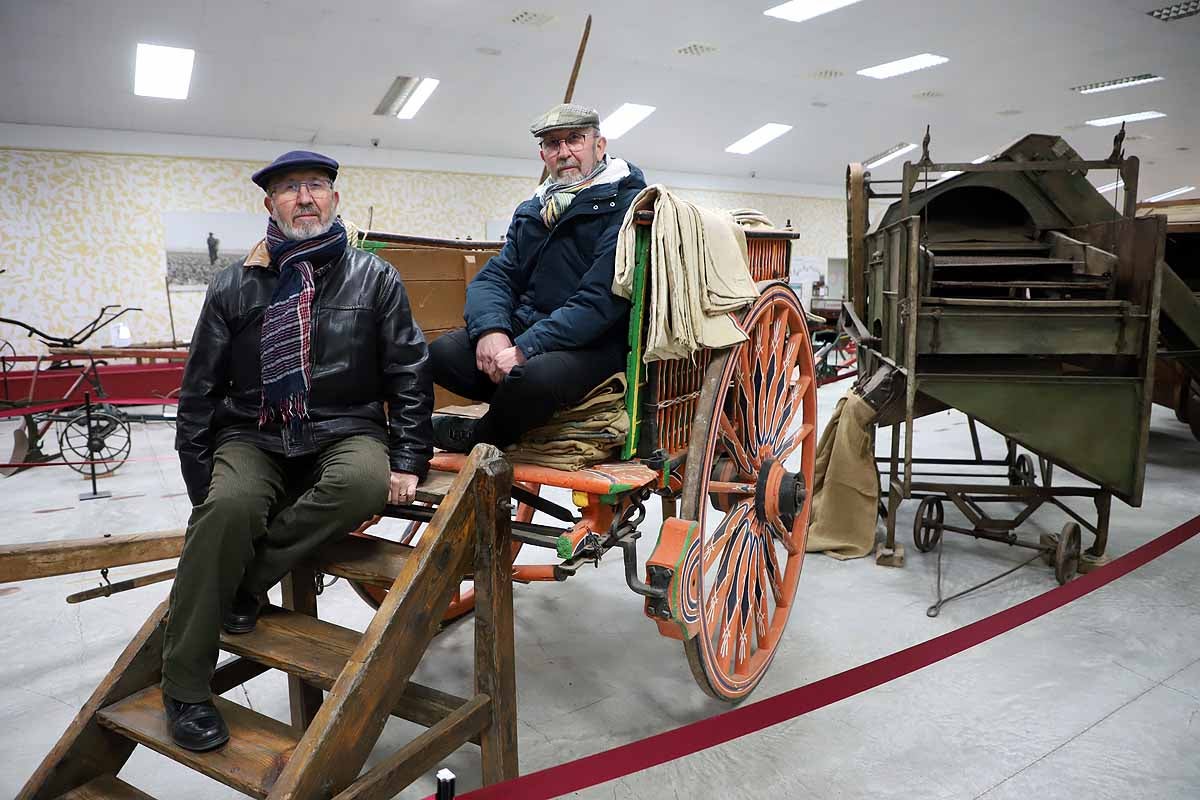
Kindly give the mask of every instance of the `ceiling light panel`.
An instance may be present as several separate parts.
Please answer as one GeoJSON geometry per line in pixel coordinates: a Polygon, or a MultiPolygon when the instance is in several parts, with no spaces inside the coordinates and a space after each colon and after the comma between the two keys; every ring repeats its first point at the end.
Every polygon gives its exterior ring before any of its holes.
{"type": "Polygon", "coordinates": [[[1187,2],[1178,3],[1170,5],[1151,11],[1147,12],[1148,15],[1165,22],[1170,22],[1200,14],[1200,0],[1191,0],[1187,2]]]}
{"type": "Polygon", "coordinates": [[[763,12],[765,15],[793,22],[802,22],[859,2],[859,0],[792,0],[770,8],[763,12]]]}
{"type": "Polygon", "coordinates": [[[1161,81],[1164,77],[1146,73],[1134,76],[1130,76],[1112,80],[1072,87],[1072,91],[1082,94],[1089,94],[1136,86],[1161,81]]]}
{"type": "Polygon", "coordinates": [[[191,49],[137,43],[134,90],[135,95],[171,99],[186,99],[188,96],[195,51],[191,49]]]}
{"type": "Polygon", "coordinates": [[[656,110],[655,106],[625,103],[600,122],[601,135],[610,140],[618,139],[635,126],[643,121],[656,110]]]}
{"type": "Polygon", "coordinates": [[[885,79],[939,65],[948,62],[948,58],[938,55],[927,53],[921,54],[859,70],[857,74],[877,79],[885,79]]]}
{"type": "Polygon", "coordinates": [[[395,116],[400,119],[412,119],[437,87],[439,83],[438,79],[403,76],[397,76],[373,113],[380,116],[395,116]]]}
{"type": "Polygon", "coordinates": [[[1103,194],[1107,192],[1122,188],[1124,187],[1123,180],[1117,180],[1117,181],[1097,187],[1097,191],[1103,194]]]}
{"type": "Polygon", "coordinates": [[[918,146],[914,143],[901,142],[891,148],[868,159],[865,165],[868,169],[873,168],[888,162],[916,148],[918,146]]]}
{"type": "Polygon", "coordinates": [[[1155,196],[1148,198],[1147,202],[1154,202],[1166,200],[1195,190],[1196,186],[1183,186],[1155,196]]]}
{"type": "Polygon", "coordinates": [[[767,123],[754,131],[725,148],[726,152],[738,154],[747,154],[754,151],[791,130],[793,126],[777,123],[767,123]]]}
{"type": "Polygon", "coordinates": [[[1166,115],[1158,111],[1144,111],[1123,115],[1096,119],[1086,121],[1086,125],[1100,127],[1116,125],[1124,123],[1143,121],[1165,117],[1166,115]]]}

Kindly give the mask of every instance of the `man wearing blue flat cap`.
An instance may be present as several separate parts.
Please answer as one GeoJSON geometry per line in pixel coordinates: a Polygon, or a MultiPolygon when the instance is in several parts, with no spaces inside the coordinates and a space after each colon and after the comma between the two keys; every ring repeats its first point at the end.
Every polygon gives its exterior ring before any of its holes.
{"type": "Polygon", "coordinates": [[[268,590],[319,545],[352,531],[390,503],[411,502],[432,454],[432,381],[424,335],[413,321],[405,288],[394,269],[377,257],[352,246],[338,214],[337,161],[315,152],[292,150],[254,174],[270,216],[265,237],[242,263],[224,269],[212,279],[193,337],[179,398],[176,446],[193,508],[171,596],[163,649],[162,690],[170,735],[183,748],[200,751],[221,747],[230,735],[209,694],[222,626],[230,635],[252,631],[268,590]]]}

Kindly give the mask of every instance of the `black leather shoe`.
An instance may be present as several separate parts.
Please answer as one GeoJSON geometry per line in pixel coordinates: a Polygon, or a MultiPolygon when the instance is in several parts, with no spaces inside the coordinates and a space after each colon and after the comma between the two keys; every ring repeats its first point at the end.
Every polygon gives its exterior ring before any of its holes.
{"type": "Polygon", "coordinates": [[[192,751],[209,751],[224,745],[228,740],[230,735],[227,727],[218,710],[210,700],[199,703],[185,703],[174,699],[164,693],[163,702],[167,717],[169,733],[173,741],[179,746],[192,751]]]}
{"type": "Polygon", "coordinates": [[[474,418],[449,415],[434,415],[432,419],[433,429],[433,440],[434,446],[442,450],[460,453],[469,452],[476,442],[476,431],[478,420],[474,418]]]}
{"type": "Polygon", "coordinates": [[[264,599],[239,589],[236,594],[229,612],[222,620],[222,626],[225,631],[231,634],[244,634],[253,631],[262,608],[265,603],[264,599]]]}

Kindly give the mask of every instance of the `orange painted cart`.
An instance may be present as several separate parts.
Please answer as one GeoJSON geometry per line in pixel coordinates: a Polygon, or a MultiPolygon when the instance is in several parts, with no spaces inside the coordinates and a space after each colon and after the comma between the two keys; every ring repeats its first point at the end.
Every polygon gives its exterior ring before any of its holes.
{"type": "MultiPolygon", "coordinates": [[[[734,702],[746,697],[763,677],[780,642],[794,601],[804,555],[815,452],[816,397],[813,352],[803,308],[787,282],[791,231],[747,230],[750,267],[761,293],[737,318],[750,339],[729,349],[701,351],[695,360],[641,362],[647,318],[651,214],[639,211],[626,404],[633,426],[620,460],[573,472],[514,463],[514,546],[535,545],[555,551],[555,563],[516,565],[513,578],[520,582],[566,580],[616,547],[622,551],[628,587],[645,598],[645,613],[663,635],[680,641],[698,685],[713,697],[734,702]],[[638,576],[637,542],[650,495],[661,497],[664,521],[643,575],[638,576]],[[561,506],[538,494],[541,485],[570,489],[574,508],[561,506]],[[533,512],[541,511],[560,524],[535,524],[533,512]]],[[[441,452],[435,456],[424,504],[388,508],[388,515],[411,521],[406,539],[415,539],[439,497],[435,487],[462,467],[467,457],[441,452]]],[[[467,613],[474,601],[465,583],[452,613],[467,613]]],[[[378,604],[383,590],[358,583],[355,587],[367,601],[378,604]]]]}

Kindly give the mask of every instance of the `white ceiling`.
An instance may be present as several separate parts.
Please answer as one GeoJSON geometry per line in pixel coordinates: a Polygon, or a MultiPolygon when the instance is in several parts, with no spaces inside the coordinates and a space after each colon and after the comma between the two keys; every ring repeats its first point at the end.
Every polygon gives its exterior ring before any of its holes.
{"type": "Polygon", "coordinates": [[[1026,132],[1060,133],[1085,157],[1106,156],[1116,129],[1084,127],[1083,120],[1143,110],[1161,110],[1169,117],[1130,125],[1126,152],[1142,156],[1142,198],[1200,178],[1200,16],[1165,24],[1145,14],[1168,0],[922,0],[916,3],[868,0],[800,24],[763,16],[778,0],[611,0],[607,2],[492,0],[0,0],[0,122],[219,136],[364,146],[377,137],[382,148],[510,157],[533,157],[528,121],[562,96],[587,12],[594,14],[591,38],[574,98],[607,113],[626,101],[657,105],[658,111],[611,147],[612,152],[658,169],[838,185],[850,160],[862,160],[902,140],[919,141],[927,122],[933,126],[933,158],[966,161],[997,150],[1026,132]],[[134,52],[138,41],[196,49],[190,99],[172,102],[132,94],[134,52]],[[371,115],[396,74],[438,77],[443,83],[414,121],[371,115]],[[883,81],[857,76],[856,69],[925,51],[949,57],[945,65],[883,81]],[[750,156],[726,154],[724,147],[765,122],[790,123],[794,130],[750,156]],[[1163,75],[1166,81],[1084,97],[1068,90],[1073,86],[1147,72],[1163,75]],[[540,27],[514,25],[509,19],[522,10],[550,13],[555,19],[540,27]],[[715,44],[718,53],[701,57],[678,56],[672,51],[693,41],[715,44]],[[812,74],[836,69],[845,75],[821,81],[812,74]]]}

